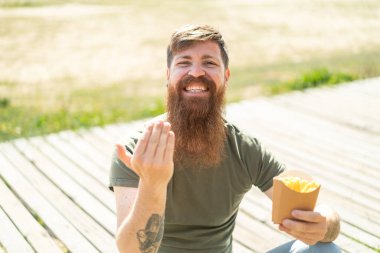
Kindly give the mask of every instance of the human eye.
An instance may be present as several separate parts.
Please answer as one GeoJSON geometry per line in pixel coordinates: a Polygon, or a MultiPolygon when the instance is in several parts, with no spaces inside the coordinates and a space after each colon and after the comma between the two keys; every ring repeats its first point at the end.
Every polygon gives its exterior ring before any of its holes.
{"type": "Polygon", "coordinates": [[[191,64],[190,61],[180,61],[175,64],[180,67],[185,67],[190,65],[191,64]]]}
{"type": "Polygon", "coordinates": [[[212,61],[205,61],[205,63],[204,64],[208,67],[214,67],[219,65],[215,62],[213,61],[212,61]]]}

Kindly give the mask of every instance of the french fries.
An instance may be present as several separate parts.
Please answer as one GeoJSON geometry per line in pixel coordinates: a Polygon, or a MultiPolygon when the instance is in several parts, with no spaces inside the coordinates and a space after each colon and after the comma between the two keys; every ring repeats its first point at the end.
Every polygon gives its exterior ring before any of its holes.
{"type": "Polygon", "coordinates": [[[315,181],[310,182],[304,179],[299,178],[301,177],[291,176],[284,176],[286,177],[279,178],[287,187],[297,192],[304,193],[312,192],[313,191],[319,187],[319,183],[318,183],[315,181]]]}

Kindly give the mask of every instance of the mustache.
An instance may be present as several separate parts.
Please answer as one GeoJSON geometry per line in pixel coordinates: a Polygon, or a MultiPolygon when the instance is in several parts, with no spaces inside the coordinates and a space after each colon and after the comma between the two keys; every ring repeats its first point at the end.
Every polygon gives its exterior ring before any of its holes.
{"type": "Polygon", "coordinates": [[[180,90],[185,89],[186,86],[190,83],[201,83],[205,85],[205,87],[211,91],[217,90],[216,89],[216,85],[214,81],[210,78],[205,75],[197,77],[195,77],[191,75],[187,75],[181,79],[178,83],[178,87],[180,90]]]}

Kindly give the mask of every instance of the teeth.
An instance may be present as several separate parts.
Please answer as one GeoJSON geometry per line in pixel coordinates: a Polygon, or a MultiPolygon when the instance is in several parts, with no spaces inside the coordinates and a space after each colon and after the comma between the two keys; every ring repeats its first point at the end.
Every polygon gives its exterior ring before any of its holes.
{"type": "Polygon", "coordinates": [[[186,87],[186,91],[195,92],[207,91],[206,90],[206,88],[202,87],[198,87],[192,86],[194,87],[186,87]]]}
{"type": "Polygon", "coordinates": [[[189,93],[195,93],[202,92],[205,90],[197,89],[192,89],[187,91],[191,92],[189,93]]]}

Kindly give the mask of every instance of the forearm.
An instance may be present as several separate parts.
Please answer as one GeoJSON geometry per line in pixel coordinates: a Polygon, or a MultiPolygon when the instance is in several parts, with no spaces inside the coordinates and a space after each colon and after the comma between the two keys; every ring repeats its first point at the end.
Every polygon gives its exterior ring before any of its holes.
{"type": "Polygon", "coordinates": [[[327,206],[322,205],[317,207],[317,210],[326,217],[327,225],[327,231],[324,237],[321,241],[322,242],[331,242],[335,240],[338,236],[340,232],[340,218],[337,212],[329,207],[327,206]]]}
{"type": "Polygon", "coordinates": [[[167,191],[166,186],[158,187],[153,187],[142,182],[140,182],[136,201],[131,212],[121,224],[116,235],[116,241],[120,253],[146,253],[157,252],[162,239],[164,226],[164,216],[166,200],[166,195],[167,191]]]}

